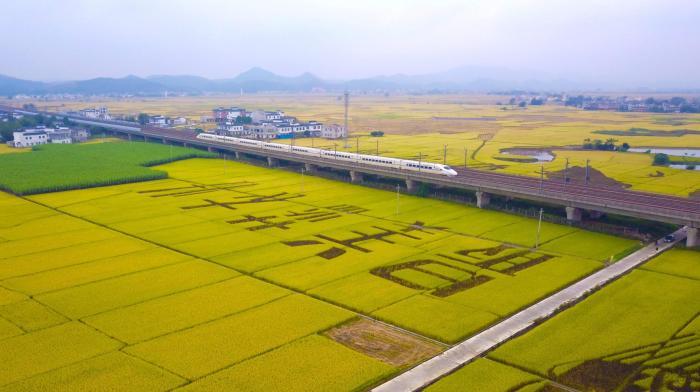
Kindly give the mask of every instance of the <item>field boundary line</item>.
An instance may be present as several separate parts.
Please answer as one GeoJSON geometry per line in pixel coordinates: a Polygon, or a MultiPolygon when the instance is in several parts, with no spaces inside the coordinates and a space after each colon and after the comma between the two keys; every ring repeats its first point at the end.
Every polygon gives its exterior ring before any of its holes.
{"type": "Polygon", "coordinates": [[[565,309],[657,255],[673,247],[686,236],[685,227],[674,232],[676,240],[670,243],[661,243],[656,251],[656,245],[652,243],[627,256],[621,260],[590,275],[479,333],[421,364],[374,388],[373,392],[415,391],[421,389],[506,342],[565,309]]]}
{"type": "MultiPolygon", "coordinates": [[[[55,208],[38,201],[29,199],[23,196],[16,196],[22,199],[51,210],[92,224],[102,228],[119,234],[131,238],[165,249],[188,256],[194,259],[222,267],[238,273],[243,276],[247,276],[253,279],[273,285],[324,303],[349,311],[358,316],[362,316],[377,321],[381,321],[359,312],[347,306],[340,306],[336,304],[313,296],[302,290],[285,286],[250,273],[210,259],[202,257],[153,241],[138,236],[109,226],[75,214],[55,208]]],[[[420,336],[425,339],[432,340],[432,339],[395,325],[394,328],[408,334],[420,336]]],[[[203,285],[175,292],[176,293],[187,291],[212,284],[227,280],[227,278],[219,281],[213,282],[203,285]]],[[[80,319],[93,316],[104,313],[108,311],[125,307],[124,306],[89,315],[79,318],[80,319]]],[[[58,311],[58,313],[69,319],[74,319],[58,311]]],[[[32,298],[43,305],[48,306],[35,298],[32,298]]],[[[148,299],[137,303],[147,302],[152,299],[148,299]]],[[[126,306],[131,306],[135,304],[130,304],[126,306]]],[[[170,292],[168,295],[175,294],[170,292]]]]}

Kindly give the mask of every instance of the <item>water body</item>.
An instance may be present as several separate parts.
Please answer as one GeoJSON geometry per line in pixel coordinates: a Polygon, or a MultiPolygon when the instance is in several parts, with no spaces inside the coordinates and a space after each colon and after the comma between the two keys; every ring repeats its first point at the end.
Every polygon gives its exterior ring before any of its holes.
{"type": "MultiPolygon", "coordinates": [[[[689,165],[681,164],[670,164],[669,166],[670,168],[688,170],[689,165]]],[[[699,171],[700,171],[700,165],[695,165],[695,168],[692,170],[699,171]]]]}
{"type": "Polygon", "coordinates": [[[537,159],[538,162],[550,162],[554,160],[555,156],[551,152],[544,150],[515,149],[510,150],[505,150],[501,152],[504,155],[517,155],[531,157],[537,159]]]}
{"type": "Polygon", "coordinates": [[[655,148],[630,148],[628,152],[645,153],[648,151],[653,154],[661,153],[666,154],[670,156],[675,156],[700,157],[700,148],[655,148]]]}

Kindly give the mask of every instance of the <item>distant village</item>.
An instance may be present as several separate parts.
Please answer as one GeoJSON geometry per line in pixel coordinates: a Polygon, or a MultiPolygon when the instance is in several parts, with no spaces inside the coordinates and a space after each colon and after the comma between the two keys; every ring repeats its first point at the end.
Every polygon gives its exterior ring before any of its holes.
{"type": "Polygon", "coordinates": [[[347,131],[344,126],[336,124],[325,125],[316,121],[301,122],[295,117],[289,116],[280,110],[272,111],[256,110],[251,112],[239,107],[220,107],[213,110],[213,115],[211,119],[205,119],[205,121],[212,121],[218,124],[214,132],[220,135],[254,139],[283,139],[307,137],[320,137],[330,139],[347,138],[347,131]]]}
{"type": "MultiPolygon", "coordinates": [[[[346,127],[336,124],[326,125],[317,121],[302,122],[280,110],[272,111],[257,110],[249,111],[240,107],[220,107],[213,109],[211,116],[202,116],[199,123],[193,123],[185,117],[172,118],[160,115],[151,115],[143,113],[136,116],[119,116],[111,115],[107,107],[97,107],[59,113],[66,116],[79,116],[85,118],[106,121],[126,121],[137,122],[142,125],[159,127],[200,126],[213,123],[215,128],[207,127],[211,132],[221,135],[262,140],[313,137],[336,139],[348,137],[346,127]]],[[[56,119],[42,119],[39,123],[33,119],[25,119],[23,114],[16,112],[1,112],[0,117],[0,127],[4,130],[2,137],[10,147],[24,148],[42,144],[66,144],[86,141],[90,135],[89,130],[76,127],[65,117],[63,121],[56,119]]],[[[32,106],[24,109],[36,109],[32,106]]]]}
{"type": "MultiPolygon", "coordinates": [[[[665,99],[651,97],[645,98],[637,98],[625,96],[616,97],[602,96],[593,96],[558,94],[545,94],[518,92],[514,94],[513,95],[506,105],[523,107],[530,105],[535,106],[551,104],[569,106],[585,110],[598,111],[633,112],[668,113],[700,113],[700,102],[697,98],[689,99],[682,97],[673,97],[665,99]]],[[[498,102],[499,107],[505,105],[506,103],[498,102]]]]}

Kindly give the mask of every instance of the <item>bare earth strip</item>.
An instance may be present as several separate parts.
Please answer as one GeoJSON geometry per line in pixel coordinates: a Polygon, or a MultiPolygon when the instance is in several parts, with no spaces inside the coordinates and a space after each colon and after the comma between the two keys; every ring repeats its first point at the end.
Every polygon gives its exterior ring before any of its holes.
{"type": "Polygon", "coordinates": [[[685,239],[686,234],[684,228],[674,233],[676,238],[675,242],[659,244],[658,251],[653,243],[615,263],[564,289],[478,334],[458,344],[441,354],[427,361],[373,389],[373,392],[415,391],[462,366],[531,327],[539,321],[551,316],[563,307],[585,296],[592,291],[608,283],[660,253],[673,247],[676,243],[685,239]]]}
{"type": "Polygon", "coordinates": [[[434,343],[391,327],[379,322],[365,318],[361,318],[334,328],[326,332],[329,337],[342,344],[394,366],[400,367],[411,366],[435,355],[442,351],[442,347],[434,343]]]}

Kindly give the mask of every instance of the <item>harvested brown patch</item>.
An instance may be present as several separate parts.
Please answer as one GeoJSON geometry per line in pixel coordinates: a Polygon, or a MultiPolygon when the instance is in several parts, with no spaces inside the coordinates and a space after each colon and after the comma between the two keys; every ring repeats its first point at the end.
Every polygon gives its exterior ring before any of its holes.
{"type": "MultiPolygon", "coordinates": [[[[630,185],[618,181],[612,178],[606,176],[598,170],[591,167],[589,170],[589,178],[590,176],[589,184],[599,186],[613,187],[616,188],[625,189],[630,187],[630,185]]],[[[569,179],[568,183],[575,184],[579,184],[581,185],[586,183],[585,175],[586,171],[584,167],[574,166],[569,168],[566,174],[569,179]]],[[[565,170],[560,171],[552,171],[547,173],[549,179],[564,181],[565,170]]]]}
{"type": "Polygon", "coordinates": [[[568,371],[564,374],[558,377],[557,381],[575,388],[588,391],[612,391],[617,389],[629,377],[636,372],[639,366],[634,364],[626,364],[618,362],[610,362],[597,359],[593,359],[585,362],[568,371]]]}
{"type": "Polygon", "coordinates": [[[406,333],[369,319],[361,318],[332,329],[324,333],[330,338],[348,347],[389,364],[398,367],[407,367],[423,361],[436,355],[442,351],[442,347],[434,343],[406,333]]]}

